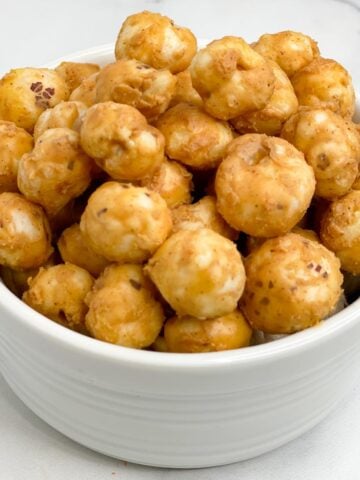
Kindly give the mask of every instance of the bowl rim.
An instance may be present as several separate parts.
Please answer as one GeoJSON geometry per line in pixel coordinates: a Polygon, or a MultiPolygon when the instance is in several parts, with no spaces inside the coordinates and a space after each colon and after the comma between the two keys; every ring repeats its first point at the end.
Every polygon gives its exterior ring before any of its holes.
{"type": "MultiPolygon", "coordinates": [[[[293,356],[324,343],[329,339],[352,328],[356,321],[360,321],[360,298],[331,317],[315,326],[272,342],[233,350],[192,354],[159,352],[133,349],[108,343],[80,334],[60,325],[44,316],[31,308],[9,290],[0,279],[0,313],[7,313],[25,326],[63,346],[86,354],[90,354],[118,362],[126,362],[132,364],[160,369],[179,369],[188,370],[196,368],[220,368],[236,364],[247,366],[268,361],[276,361],[286,357],[293,356]]],[[[63,61],[91,61],[91,57],[107,56],[112,53],[114,48],[112,44],[105,44],[65,55],[44,65],[43,68],[53,68],[63,61]]],[[[357,110],[360,111],[360,101],[357,99],[357,110]]],[[[93,58],[92,62],[98,62],[99,58],[93,58]]],[[[199,39],[199,44],[207,41],[199,39]]]]}

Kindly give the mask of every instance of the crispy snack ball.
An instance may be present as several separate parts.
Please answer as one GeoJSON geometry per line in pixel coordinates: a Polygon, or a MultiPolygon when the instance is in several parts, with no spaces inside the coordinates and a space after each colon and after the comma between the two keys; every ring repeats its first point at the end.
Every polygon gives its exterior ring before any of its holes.
{"type": "Polygon", "coordinates": [[[164,332],[165,341],[169,352],[186,353],[196,353],[220,351],[229,350],[249,346],[252,335],[252,330],[239,310],[235,311],[227,315],[211,319],[200,320],[190,316],[178,317],[174,317],[170,319],[165,323],[164,332]]]}
{"type": "Polygon", "coordinates": [[[292,333],[313,326],[333,312],[342,292],[341,287],[343,279],[340,269],[340,263],[333,253],[318,242],[311,241],[293,233],[287,235],[268,240],[245,259],[245,265],[247,278],[245,291],[241,301],[242,310],[253,328],[269,333],[292,333]]]}
{"type": "Polygon", "coordinates": [[[51,254],[53,250],[51,246],[51,234],[48,221],[41,207],[38,206],[25,199],[22,195],[15,193],[5,192],[0,194],[0,264],[18,270],[35,268],[45,263],[51,254]]]}
{"type": "Polygon", "coordinates": [[[167,68],[173,73],[178,73],[188,68],[197,50],[197,45],[196,38],[189,29],[175,25],[171,19],[165,16],[147,11],[129,16],[123,23],[116,41],[115,50],[116,59],[120,59],[124,58],[135,59],[151,66],[156,69],[167,68]]]}
{"type": "Polygon", "coordinates": [[[86,242],[78,224],[74,224],[63,231],[59,239],[57,244],[61,257],[64,262],[68,262],[78,266],[86,270],[95,277],[99,276],[109,263],[105,258],[95,252],[86,242]]]}
{"type": "Polygon", "coordinates": [[[310,164],[314,171],[316,180],[316,195],[329,200],[345,195],[351,188],[358,174],[358,165],[360,161],[360,138],[353,124],[330,110],[316,109],[309,109],[303,107],[285,123],[281,136],[292,144],[298,149],[304,153],[306,161],[310,164]]]}
{"type": "Polygon", "coordinates": [[[229,226],[218,212],[216,208],[216,198],[209,195],[204,197],[196,203],[189,205],[182,205],[172,210],[173,230],[174,233],[180,230],[196,230],[200,228],[208,228],[231,240],[236,240],[239,234],[229,226]]]}
{"type": "Polygon", "coordinates": [[[174,106],[180,103],[185,103],[199,107],[202,107],[203,103],[202,98],[194,88],[192,84],[191,74],[189,69],[182,71],[176,75],[177,81],[175,91],[170,103],[170,107],[174,106]]]}
{"type": "Polygon", "coordinates": [[[32,152],[23,156],[19,163],[18,176],[18,186],[20,191],[30,200],[43,206],[49,216],[54,216],[71,200],[82,194],[90,184],[91,178],[92,161],[81,149],[79,143],[79,134],[67,128],[56,128],[45,131],[38,139],[32,152]]]}
{"type": "Polygon", "coordinates": [[[175,93],[176,77],[168,70],[164,69],[158,70],[136,60],[131,60],[123,59],[104,67],[97,77],[96,92],[96,103],[110,101],[129,105],[139,110],[148,119],[154,119],[167,110],[171,99],[175,93]]]}
{"type": "Polygon", "coordinates": [[[68,128],[79,132],[83,117],[87,111],[87,107],[84,103],[76,101],[68,101],[66,102],[62,102],[55,106],[54,108],[45,110],[40,116],[37,121],[34,128],[34,136],[35,142],[47,129],[58,128],[68,128]]]}
{"type": "Polygon", "coordinates": [[[280,133],[283,123],[293,114],[298,110],[298,101],[291,83],[284,71],[274,62],[268,61],[271,67],[275,78],[274,90],[272,95],[265,107],[263,109],[234,118],[231,122],[235,129],[241,133],[264,133],[268,135],[276,135],[280,133]]]}
{"type": "Polygon", "coordinates": [[[316,42],[310,37],[302,33],[291,31],[283,31],[272,34],[264,34],[259,39],[252,47],[262,56],[277,63],[288,77],[292,77],[297,71],[306,66],[315,59],[318,58],[320,53],[316,42]]]}
{"type": "Polygon", "coordinates": [[[170,161],[165,159],[157,170],[152,174],[140,181],[140,185],[160,194],[161,196],[166,202],[169,208],[174,208],[180,205],[190,203],[192,199],[192,195],[191,194],[193,186],[192,181],[192,174],[182,165],[174,161],[170,161]]]}
{"type": "Polygon", "coordinates": [[[81,143],[82,147],[88,155],[95,159],[96,163],[112,177],[116,180],[138,180],[155,171],[160,165],[164,158],[164,139],[162,134],[155,128],[149,125],[143,115],[133,107],[113,102],[103,102],[95,105],[88,110],[84,118],[81,130],[81,143]]]}
{"type": "Polygon", "coordinates": [[[65,82],[54,70],[35,68],[21,68],[12,70],[3,77],[0,81],[0,119],[14,122],[19,127],[23,128],[31,133],[39,116],[45,109],[53,107],[61,101],[67,100],[70,92],[65,82]]]}
{"type": "Polygon", "coordinates": [[[208,228],[194,230],[181,230],[174,234],[161,246],[150,260],[145,269],[165,299],[179,316],[190,315],[200,319],[213,318],[231,313],[235,309],[244,289],[245,275],[241,257],[234,243],[208,228]]]}
{"type": "Polygon", "coordinates": [[[284,234],[291,230],[303,216],[310,204],[315,188],[315,180],[313,170],[306,162],[302,153],[285,140],[260,134],[246,134],[236,139],[229,145],[226,156],[217,171],[215,183],[218,210],[227,222],[235,229],[256,237],[272,237],[284,234]]]}
{"type": "Polygon", "coordinates": [[[105,269],[104,273],[96,280],[93,290],[88,294],[86,301],[89,307],[89,311],[86,317],[86,325],[91,334],[97,339],[123,346],[141,349],[147,347],[153,343],[159,334],[165,318],[161,304],[156,298],[156,291],[150,281],[145,277],[141,265],[119,265],[113,264],[105,269]]]}
{"type": "Polygon", "coordinates": [[[96,98],[96,84],[98,76],[98,73],[95,73],[84,79],[78,87],[74,90],[72,92],[69,98],[70,101],[78,101],[84,103],[88,108],[95,104],[96,98]]]}
{"type": "Polygon", "coordinates": [[[85,303],[85,298],[93,286],[94,279],[87,271],[75,265],[68,263],[56,265],[48,268],[40,268],[39,273],[29,281],[29,289],[23,294],[23,301],[35,310],[52,320],[68,328],[84,333],[86,332],[85,323],[85,316],[88,309],[85,303]]]}
{"type": "Polygon", "coordinates": [[[352,191],[343,197],[331,203],[324,215],[321,222],[320,237],[325,246],[334,252],[340,260],[342,268],[346,271],[355,275],[360,275],[360,191],[352,191]]]}
{"type": "Polygon", "coordinates": [[[319,108],[328,109],[346,118],[351,118],[355,110],[355,95],[351,77],[344,67],[334,60],[319,57],[312,62],[307,66],[296,73],[291,80],[300,105],[315,108],[319,108]]]}
{"type": "Polygon", "coordinates": [[[215,40],[197,53],[191,65],[190,70],[193,85],[203,99],[205,109],[210,115],[223,120],[227,120],[249,112],[263,109],[270,99],[274,89],[275,78],[271,68],[265,59],[249,46],[242,38],[228,36],[219,40],[215,40]]]}
{"type": "Polygon", "coordinates": [[[225,122],[213,118],[204,112],[198,107],[193,106],[183,103],[171,108],[158,119],[156,126],[161,131],[165,138],[165,152],[169,157],[195,169],[204,170],[216,167],[220,162],[227,146],[233,140],[233,134],[229,125],[225,122]]]}
{"type": "Polygon", "coordinates": [[[14,123],[0,120],[0,193],[8,191],[14,192],[18,191],[17,184],[18,163],[22,155],[32,150],[33,146],[33,140],[31,135],[23,129],[16,126],[14,123]]]}
{"type": "Polygon", "coordinates": [[[171,214],[165,202],[159,194],[148,189],[115,182],[108,182],[103,184],[91,195],[81,219],[80,227],[85,240],[96,253],[111,261],[124,263],[128,262],[141,263],[148,259],[165,240],[169,234],[172,227],[171,214]]]}
{"type": "Polygon", "coordinates": [[[64,80],[69,88],[70,92],[73,92],[84,80],[88,78],[92,75],[100,71],[99,65],[91,63],[67,62],[63,62],[54,69],[64,80]]]}

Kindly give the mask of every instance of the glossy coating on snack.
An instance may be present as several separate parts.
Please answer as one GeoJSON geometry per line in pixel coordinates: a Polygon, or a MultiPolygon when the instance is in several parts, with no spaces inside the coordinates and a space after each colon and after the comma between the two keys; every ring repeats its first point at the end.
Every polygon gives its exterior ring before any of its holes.
{"type": "Polygon", "coordinates": [[[310,37],[300,32],[288,31],[283,31],[276,33],[262,35],[252,46],[258,53],[264,57],[277,63],[288,77],[292,77],[296,72],[306,66],[315,59],[318,58],[320,53],[316,42],[310,37]]]}
{"type": "Polygon", "coordinates": [[[157,193],[145,188],[114,182],[107,182],[100,186],[90,197],[81,219],[80,227],[86,241],[93,250],[110,261],[125,263],[140,263],[148,259],[165,240],[169,234],[172,227],[171,214],[164,199],[157,193]]]}
{"type": "Polygon", "coordinates": [[[195,37],[189,29],[175,25],[173,21],[169,18],[153,12],[145,11],[127,17],[122,26],[116,41],[115,50],[116,59],[126,58],[135,59],[158,69],[164,68],[168,69],[173,73],[178,73],[188,68],[197,50],[197,42],[195,37]]]}
{"type": "Polygon", "coordinates": [[[313,170],[306,162],[302,153],[289,143],[282,139],[259,134],[246,134],[234,140],[227,149],[227,153],[216,174],[215,186],[217,197],[217,208],[226,221],[235,229],[256,237],[273,237],[287,233],[296,225],[303,216],[309,206],[315,190],[315,180],[313,170]]]}
{"type": "Polygon", "coordinates": [[[334,252],[341,262],[342,269],[354,275],[360,275],[360,191],[356,190],[349,193],[343,197],[331,203],[321,220],[320,237],[325,246],[334,252]]]}
{"type": "Polygon", "coordinates": [[[96,85],[98,74],[99,73],[95,73],[84,79],[81,83],[71,94],[68,101],[78,101],[84,103],[88,108],[95,104],[96,100],[96,85]]]}
{"type": "Polygon", "coordinates": [[[198,92],[194,88],[192,84],[191,74],[189,69],[179,72],[176,76],[177,81],[176,83],[175,92],[172,98],[170,103],[170,107],[174,106],[180,103],[185,103],[199,107],[202,107],[203,103],[202,99],[198,92]]]}
{"type": "Polygon", "coordinates": [[[189,315],[199,318],[213,318],[231,313],[235,309],[244,289],[245,275],[241,257],[234,243],[208,228],[194,230],[180,230],[167,239],[150,260],[145,270],[150,276],[164,298],[176,312],[180,316],[189,315]]]}
{"type": "Polygon", "coordinates": [[[61,257],[64,262],[68,262],[83,268],[95,277],[99,276],[101,273],[109,263],[105,258],[95,252],[86,242],[78,224],[74,224],[62,232],[57,244],[61,257]]]}
{"type": "Polygon", "coordinates": [[[14,192],[18,191],[17,180],[18,164],[22,155],[32,150],[33,146],[33,140],[31,135],[23,129],[16,126],[14,123],[0,120],[0,193],[5,192],[14,192]]]}
{"type": "Polygon", "coordinates": [[[5,192],[0,194],[0,264],[15,269],[29,269],[38,267],[46,262],[53,250],[51,246],[51,234],[48,221],[42,209],[38,206],[25,199],[22,195],[15,193],[5,192]]]}
{"type": "Polygon", "coordinates": [[[229,125],[225,122],[213,118],[198,107],[193,106],[183,103],[175,106],[170,109],[159,118],[156,124],[157,128],[161,131],[165,138],[165,152],[169,157],[195,169],[204,170],[216,167],[220,162],[225,152],[226,147],[233,140],[233,134],[229,125]]]}
{"type": "Polygon", "coordinates": [[[352,123],[344,119],[330,110],[320,109],[310,109],[303,107],[285,123],[281,136],[303,152],[306,160],[314,170],[316,181],[316,195],[329,200],[345,195],[351,188],[358,174],[358,167],[360,160],[360,137],[352,123]]]}
{"type": "Polygon", "coordinates": [[[205,110],[211,115],[222,120],[227,120],[254,111],[264,108],[270,99],[273,92],[275,79],[272,70],[264,58],[249,46],[242,38],[228,36],[212,42],[197,53],[191,65],[190,70],[193,85],[202,98],[205,110]]]}
{"type": "Polygon", "coordinates": [[[285,72],[274,62],[270,61],[268,62],[272,69],[275,79],[274,90],[272,95],[265,107],[263,109],[245,114],[239,117],[234,118],[231,122],[235,129],[240,133],[264,133],[268,135],[276,135],[280,133],[283,123],[293,114],[298,110],[298,101],[291,83],[285,72]]]}
{"type": "Polygon", "coordinates": [[[85,298],[93,286],[94,279],[87,271],[73,264],[67,263],[57,265],[47,268],[41,268],[36,276],[29,281],[29,289],[24,293],[23,298],[24,302],[37,311],[52,320],[66,327],[82,333],[86,333],[85,322],[85,316],[88,309],[85,303],[85,298]]]}
{"type": "Polygon", "coordinates": [[[333,253],[318,242],[314,242],[294,233],[268,240],[245,259],[245,265],[247,278],[245,291],[241,301],[241,307],[247,319],[254,328],[269,333],[292,333],[315,325],[333,312],[342,292],[341,286],[343,279],[340,269],[340,263],[333,253]]]}
{"type": "Polygon", "coordinates": [[[97,78],[96,89],[96,103],[110,101],[129,105],[139,110],[147,119],[151,120],[156,118],[161,114],[166,111],[175,92],[176,78],[170,71],[165,69],[157,70],[139,61],[123,59],[105,66],[99,74],[97,78]]]}
{"type": "Polygon", "coordinates": [[[227,315],[211,319],[200,320],[189,316],[171,318],[165,323],[164,332],[164,336],[167,348],[169,352],[185,353],[198,353],[220,351],[235,349],[249,346],[252,334],[252,330],[242,314],[239,310],[235,311],[227,315]]]}
{"type": "Polygon", "coordinates": [[[95,160],[98,165],[116,180],[138,180],[155,171],[160,165],[164,158],[164,138],[160,131],[148,124],[144,116],[133,107],[113,102],[103,102],[95,105],[88,110],[83,120],[81,131],[81,145],[85,152],[95,160]]]}
{"type": "Polygon", "coordinates": [[[200,228],[208,228],[231,240],[236,240],[239,233],[230,227],[216,209],[216,197],[208,195],[202,198],[196,203],[189,205],[183,205],[172,210],[173,230],[174,233],[180,230],[196,230],[200,228]]]}
{"type": "Polygon", "coordinates": [[[45,131],[38,139],[32,152],[23,156],[19,164],[18,175],[18,186],[20,191],[30,200],[43,206],[49,216],[55,215],[69,202],[83,193],[91,182],[92,161],[81,149],[79,143],[79,134],[67,128],[58,128],[45,131]]]}
{"type": "Polygon", "coordinates": [[[35,68],[21,68],[12,70],[3,77],[0,81],[0,120],[5,120],[14,122],[17,126],[23,128],[31,133],[39,116],[45,109],[53,107],[61,101],[67,100],[70,92],[65,82],[54,70],[35,68]]]}
{"type": "Polygon", "coordinates": [[[312,62],[307,66],[300,70],[293,76],[291,80],[300,105],[315,108],[329,109],[345,118],[351,118],[355,110],[355,95],[351,77],[344,67],[334,60],[319,57],[312,62]]]}
{"type": "Polygon", "coordinates": [[[76,101],[69,101],[65,102],[61,102],[53,108],[45,110],[40,116],[37,121],[34,128],[34,136],[35,142],[47,129],[58,128],[68,128],[79,132],[82,121],[82,117],[85,115],[87,108],[84,103],[76,101]]]}
{"type": "Polygon", "coordinates": [[[70,92],[73,92],[84,80],[88,78],[92,75],[100,71],[99,65],[92,63],[68,62],[65,61],[59,64],[54,70],[63,78],[66,83],[68,87],[70,92]]]}
{"type": "Polygon", "coordinates": [[[140,185],[160,194],[162,198],[166,201],[168,207],[172,209],[181,205],[190,203],[192,199],[192,191],[193,187],[192,180],[192,174],[183,166],[177,162],[165,159],[154,173],[146,177],[140,181],[140,185]]]}
{"type": "Polygon", "coordinates": [[[86,298],[89,309],[86,319],[86,324],[90,333],[97,339],[119,345],[139,349],[147,347],[153,343],[159,334],[165,318],[161,304],[156,298],[156,292],[149,279],[144,276],[141,265],[121,265],[113,264],[105,269],[104,273],[96,281],[93,289],[86,298]]]}

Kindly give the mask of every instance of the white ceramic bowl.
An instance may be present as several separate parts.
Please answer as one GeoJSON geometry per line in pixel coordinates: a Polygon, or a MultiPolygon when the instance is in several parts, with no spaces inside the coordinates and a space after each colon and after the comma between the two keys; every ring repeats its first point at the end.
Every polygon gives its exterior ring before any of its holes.
{"type": "MultiPolygon", "coordinates": [[[[272,343],[233,351],[188,355],[139,351],[107,344],[70,331],[47,319],[24,304],[0,283],[0,368],[9,385],[31,410],[57,430],[87,447],[111,456],[138,463],[156,466],[181,468],[215,466],[253,457],[279,446],[307,431],[327,415],[330,411],[352,387],[359,374],[360,354],[360,299],[344,310],[318,326],[272,343]]],[[[105,46],[68,56],[67,60],[106,63],[112,60],[112,46],[105,46]]]]}

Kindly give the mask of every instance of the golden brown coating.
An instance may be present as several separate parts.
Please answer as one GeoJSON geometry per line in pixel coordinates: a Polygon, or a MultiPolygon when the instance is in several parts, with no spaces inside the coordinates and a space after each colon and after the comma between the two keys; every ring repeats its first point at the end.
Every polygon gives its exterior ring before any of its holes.
{"type": "Polygon", "coordinates": [[[68,99],[70,92],[64,80],[53,70],[41,68],[21,68],[12,70],[3,77],[0,81],[0,119],[14,122],[19,127],[23,128],[31,133],[39,116],[45,109],[53,107],[60,102],[68,99]]]}
{"type": "Polygon", "coordinates": [[[165,323],[164,332],[165,341],[169,352],[186,353],[196,353],[220,351],[229,350],[249,346],[252,334],[252,329],[246,321],[243,315],[238,309],[233,312],[217,318],[211,319],[200,320],[190,316],[178,317],[174,317],[170,319],[165,323]]]}
{"type": "Polygon", "coordinates": [[[355,110],[355,95],[351,77],[344,67],[334,60],[319,57],[312,62],[307,66],[300,70],[293,76],[291,80],[300,105],[316,108],[328,109],[346,118],[351,118],[355,110]]]}
{"type": "Polygon", "coordinates": [[[93,286],[94,279],[87,271],[75,265],[68,263],[56,265],[48,268],[40,268],[39,273],[29,281],[29,289],[23,294],[23,301],[35,310],[52,320],[70,329],[84,333],[86,332],[85,322],[85,318],[88,308],[85,302],[85,298],[93,286]]]}
{"type": "Polygon", "coordinates": [[[359,172],[356,178],[354,184],[353,182],[352,189],[355,190],[360,190],[360,165],[359,168],[359,172]]]}
{"type": "Polygon", "coordinates": [[[175,92],[176,78],[169,70],[164,69],[158,70],[136,60],[131,60],[123,59],[104,67],[98,76],[96,87],[96,103],[110,101],[129,105],[139,110],[148,120],[153,120],[166,111],[175,92]]]}
{"type": "Polygon", "coordinates": [[[165,318],[161,304],[156,298],[156,291],[150,281],[145,277],[141,265],[121,265],[113,264],[105,269],[104,273],[96,281],[93,289],[86,298],[89,309],[86,319],[87,328],[94,337],[100,340],[127,347],[140,349],[150,346],[155,340],[159,334],[165,318]]]}
{"type": "Polygon", "coordinates": [[[249,112],[263,109],[270,99],[273,92],[275,79],[272,70],[266,60],[248,45],[242,38],[229,36],[213,41],[205,48],[199,51],[193,60],[190,69],[193,85],[200,95],[204,103],[204,108],[210,115],[223,120],[227,120],[249,112]]]}
{"type": "Polygon", "coordinates": [[[88,109],[84,103],[76,101],[68,101],[66,102],[62,102],[55,106],[54,108],[45,110],[40,116],[37,121],[34,128],[34,136],[35,142],[47,129],[58,128],[68,128],[79,132],[81,127],[82,119],[88,109]]]}
{"type": "Polygon", "coordinates": [[[316,58],[318,58],[320,53],[316,42],[310,37],[300,32],[288,31],[284,31],[272,34],[263,34],[256,43],[252,45],[257,52],[264,57],[277,63],[288,77],[292,77],[297,71],[305,67],[316,58]]]}
{"type": "Polygon", "coordinates": [[[5,192],[0,194],[0,264],[11,268],[17,270],[36,268],[45,263],[51,254],[53,250],[51,246],[51,234],[48,221],[41,207],[38,206],[25,199],[22,195],[15,193],[5,192]]]}
{"type": "Polygon", "coordinates": [[[0,276],[7,287],[11,291],[17,296],[21,298],[23,294],[29,287],[29,280],[37,275],[39,268],[44,267],[49,267],[55,265],[55,257],[53,253],[44,264],[40,267],[31,269],[23,270],[15,270],[9,267],[0,266],[0,276]]]}
{"type": "Polygon", "coordinates": [[[147,124],[145,117],[133,107],[113,102],[103,102],[95,105],[88,110],[84,118],[81,130],[81,143],[82,147],[88,155],[95,159],[96,163],[112,177],[116,180],[138,180],[157,170],[164,158],[164,138],[160,131],[147,124]]]}
{"type": "Polygon", "coordinates": [[[105,258],[95,252],[87,243],[80,229],[79,224],[74,224],[62,232],[57,244],[61,257],[64,262],[68,262],[78,266],[86,270],[95,277],[99,276],[109,263],[105,258]]]}
{"type": "Polygon", "coordinates": [[[86,241],[93,250],[110,261],[125,263],[127,262],[140,263],[148,259],[166,239],[172,228],[171,214],[164,199],[157,193],[145,188],[114,182],[108,182],[103,184],[91,195],[81,219],[80,227],[86,241]]]}
{"type": "Polygon", "coordinates": [[[216,167],[220,162],[225,152],[227,145],[233,140],[233,134],[229,125],[225,122],[213,118],[197,107],[183,103],[175,106],[170,109],[159,118],[156,125],[165,137],[165,152],[171,158],[177,160],[186,165],[197,169],[204,170],[216,167]]]}
{"type": "Polygon", "coordinates": [[[341,287],[343,279],[340,269],[340,263],[333,253],[318,242],[311,241],[293,233],[287,235],[268,240],[245,259],[245,265],[247,278],[245,291],[241,301],[242,309],[247,319],[254,328],[269,333],[292,333],[313,326],[333,312],[342,292],[341,287]]]}
{"type": "Polygon", "coordinates": [[[263,109],[234,118],[231,122],[235,129],[241,133],[264,133],[268,135],[276,135],[280,133],[283,123],[293,114],[298,110],[298,101],[291,83],[289,79],[285,73],[275,62],[269,61],[271,67],[275,78],[274,90],[272,95],[265,107],[263,109]]]}
{"type": "Polygon", "coordinates": [[[193,188],[192,179],[192,174],[182,165],[174,161],[170,161],[165,159],[157,170],[152,174],[140,181],[140,185],[160,194],[161,196],[166,202],[169,208],[174,208],[180,205],[190,203],[192,199],[192,195],[191,193],[193,188]]]}
{"type": "Polygon", "coordinates": [[[194,230],[180,230],[167,239],[150,260],[145,269],[165,299],[179,316],[190,315],[199,318],[213,318],[231,313],[235,309],[244,289],[245,275],[241,257],[234,243],[208,228],[194,230]]]}
{"type": "Polygon", "coordinates": [[[235,229],[256,237],[272,237],[284,234],[291,230],[303,216],[310,204],[315,188],[315,180],[313,170],[306,162],[302,153],[285,140],[260,134],[246,134],[236,139],[229,145],[226,156],[217,171],[215,183],[217,198],[217,208],[226,221],[235,229]]]}
{"type": "Polygon", "coordinates": [[[115,48],[115,53],[116,59],[128,58],[129,59],[135,59],[158,69],[167,68],[173,73],[178,73],[188,68],[197,50],[197,45],[196,38],[189,29],[175,25],[173,21],[169,18],[153,12],[145,11],[127,17],[122,26],[117,38],[115,48]]]}
{"type": "Polygon", "coordinates": [[[69,62],[65,61],[58,65],[55,70],[65,81],[68,87],[70,92],[72,92],[86,79],[92,75],[100,71],[99,65],[91,63],[69,62]]]}
{"type": "Polygon", "coordinates": [[[170,103],[170,107],[174,106],[180,103],[185,103],[199,107],[202,107],[203,103],[202,98],[194,88],[192,84],[191,74],[189,69],[188,69],[181,72],[176,75],[177,82],[176,83],[175,92],[172,98],[170,103]]]}
{"type": "Polygon", "coordinates": [[[360,161],[360,138],[353,124],[330,110],[316,109],[309,109],[303,107],[285,123],[281,136],[292,144],[298,149],[304,153],[306,161],[310,164],[314,171],[316,180],[316,196],[331,200],[344,195],[350,190],[358,174],[358,165],[360,161]]]}
{"type": "Polygon", "coordinates": [[[78,101],[84,103],[88,108],[95,104],[96,100],[96,84],[98,76],[98,73],[95,73],[84,79],[78,87],[74,90],[72,92],[69,98],[69,101],[78,101]]]}
{"type": "Polygon", "coordinates": [[[91,182],[92,161],[81,149],[79,143],[79,134],[67,128],[56,128],[45,131],[38,139],[32,152],[23,156],[19,163],[18,174],[18,186],[20,191],[30,200],[43,206],[49,216],[54,216],[70,201],[83,193],[91,182]]]}
{"type": "Polygon", "coordinates": [[[340,260],[342,269],[354,275],[360,275],[360,191],[355,190],[349,193],[343,197],[331,203],[324,215],[321,222],[320,237],[325,246],[334,252],[340,260]]]}
{"type": "MultiPolygon", "coordinates": [[[[266,238],[247,236],[246,241],[246,248],[247,254],[253,253],[257,249],[267,240],[266,238]]],[[[305,229],[301,227],[295,226],[290,232],[295,233],[305,238],[313,241],[320,242],[320,239],[315,231],[309,229],[305,229]]]]}
{"type": "Polygon", "coordinates": [[[236,240],[239,234],[227,224],[223,218],[218,212],[216,206],[216,198],[209,195],[204,197],[196,203],[189,205],[182,205],[172,210],[173,230],[174,233],[180,230],[196,230],[200,228],[208,228],[231,240],[236,240]]]}
{"type": "Polygon", "coordinates": [[[33,140],[31,135],[23,129],[16,126],[14,123],[0,120],[0,193],[8,191],[9,192],[14,192],[18,191],[17,184],[18,163],[22,155],[32,150],[33,146],[33,140]]]}

